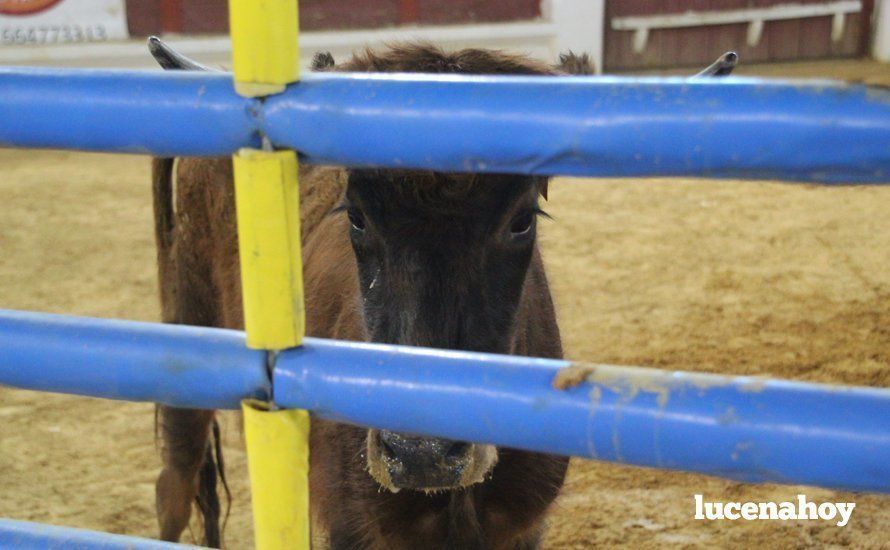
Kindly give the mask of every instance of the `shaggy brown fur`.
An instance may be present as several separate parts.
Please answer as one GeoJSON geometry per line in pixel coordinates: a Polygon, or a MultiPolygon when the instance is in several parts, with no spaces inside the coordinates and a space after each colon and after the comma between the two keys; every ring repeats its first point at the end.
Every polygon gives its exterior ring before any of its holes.
{"type": "MultiPolygon", "coordinates": [[[[466,49],[453,52],[447,52],[433,44],[422,42],[394,44],[384,51],[380,52],[367,48],[354,55],[352,59],[336,66],[336,70],[350,72],[392,72],[525,75],[551,75],[558,74],[558,70],[523,56],[498,51],[478,49],[466,49]]],[[[335,69],[328,61],[323,68],[335,69]]]]}
{"type": "MultiPolygon", "coordinates": [[[[368,473],[365,456],[367,429],[313,419],[311,437],[311,506],[318,526],[328,532],[332,548],[469,548],[520,549],[537,547],[546,511],[560,490],[568,463],[566,458],[499,448],[499,460],[485,482],[432,495],[410,490],[384,492],[368,473]]],[[[301,217],[308,335],[349,340],[365,340],[371,337],[362,308],[362,293],[348,216],[331,212],[344,201],[354,174],[378,179],[388,205],[403,200],[407,207],[447,219],[458,211],[470,212],[505,199],[492,195],[496,189],[511,189],[515,186],[494,176],[448,175],[412,171],[350,171],[341,168],[301,166],[301,217]]],[[[235,328],[243,328],[231,160],[185,158],[174,167],[172,159],[154,159],[154,194],[159,273],[164,322],[235,328]],[[173,171],[177,182],[173,194],[173,171]]],[[[205,469],[212,412],[160,408],[164,466],[156,489],[162,539],[177,540],[188,522],[191,504],[197,498],[208,499],[201,472],[205,469]]],[[[549,75],[558,71],[520,57],[478,49],[446,53],[430,45],[399,45],[381,53],[364,51],[335,70],[528,74],[549,75]]],[[[544,357],[562,357],[562,347],[540,254],[533,241],[525,264],[515,268],[522,278],[507,334],[495,335],[506,342],[503,352],[544,357]]],[[[546,178],[518,179],[529,187],[516,199],[535,204],[534,191],[546,192],[546,178]]],[[[204,513],[209,543],[219,543],[216,516],[204,513]]],[[[332,70],[333,60],[324,55],[315,58],[318,69],[332,70]]],[[[466,349],[475,346],[456,340],[451,345],[466,349]]]]}

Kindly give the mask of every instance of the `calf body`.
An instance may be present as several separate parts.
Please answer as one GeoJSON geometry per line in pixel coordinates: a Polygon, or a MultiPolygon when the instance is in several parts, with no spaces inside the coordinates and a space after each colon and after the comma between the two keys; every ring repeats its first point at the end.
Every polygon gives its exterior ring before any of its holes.
{"type": "MultiPolygon", "coordinates": [[[[497,463],[484,482],[447,491],[385,491],[367,471],[367,429],[313,419],[311,434],[311,500],[317,523],[328,531],[332,548],[533,548],[540,533],[542,516],[562,485],[567,459],[500,448],[497,463]]],[[[243,329],[231,165],[230,159],[181,159],[178,167],[176,220],[170,233],[159,235],[159,243],[170,243],[160,249],[161,282],[165,322],[243,329]]],[[[311,336],[363,341],[368,337],[362,320],[358,274],[348,235],[348,217],[328,215],[345,189],[345,172],[336,169],[308,167],[301,169],[301,188],[307,328],[311,336]]],[[[216,499],[201,482],[215,466],[208,455],[211,412],[160,407],[160,424],[164,447],[164,468],[158,482],[157,500],[162,539],[177,540],[188,522],[191,503],[197,498],[204,517],[207,543],[218,543],[217,517],[201,503],[216,499]]],[[[535,251],[523,288],[515,331],[506,352],[556,358],[561,355],[558,333],[540,257],[535,251]]],[[[164,182],[169,163],[155,160],[156,182],[164,182]]]]}
{"type": "MultiPolygon", "coordinates": [[[[534,230],[539,194],[546,194],[546,179],[525,176],[442,174],[418,171],[350,170],[328,167],[300,167],[301,218],[308,335],[320,337],[561,358],[560,337],[534,230]]],[[[539,540],[545,513],[563,482],[568,459],[541,454],[374,430],[312,419],[310,486],[314,524],[325,533],[332,548],[534,548],[539,540]]],[[[155,159],[153,173],[160,284],[164,322],[243,329],[232,170],[230,159],[155,159]]],[[[219,545],[219,506],[215,488],[218,469],[212,444],[213,412],[159,407],[164,466],[157,484],[157,505],[162,539],[177,540],[187,525],[192,503],[197,501],[205,522],[205,543],[219,545]]],[[[551,70],[520,57],[478,50],[447,54],[429,45],[396,47],[381,55],[365,52],[335,70],[549,74],[551,70]]],[[[335,71],[325,56],[316,69],[335,71]]]]}

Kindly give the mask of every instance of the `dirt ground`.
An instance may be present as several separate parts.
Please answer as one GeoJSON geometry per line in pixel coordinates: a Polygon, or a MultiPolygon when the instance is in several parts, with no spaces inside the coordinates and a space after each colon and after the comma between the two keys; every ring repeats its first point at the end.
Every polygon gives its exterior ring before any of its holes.
{"type": "MultiPolygon", "coordinates": [[[[760,182],[692,180],[586,181],[558,179],[546,208],[556,220],[544,223],[542,241],[569,358],[578,360],[890,387],[890,187],[821,187],[760,182]]],[[[78,153],[0,150],[0,307],[141,320],[158,320],[147,158],[78,153]]],[[[549,524],[547,548],[632,547],[889,547],[890,498],[801,487],[738,484],[709,477],[575,460],[549,524]],[[799,492],[816,501],[856,501],[851,523],[842,529],[827,521],[775,522],[698,522],[693,519],[693,494],[713,500],[792,500],[799,492]]],[[[152,433],[152,406],[0,389],[0,516],[152,537],[156,535],[152,487],[160,464],[152,433]]],[[[252,539],[244,452],[234,418],[225,416],[225,453],[235,497],[226,534],[228,548],[248,548],[252,539]]],[[[889,67],[869,62],[845,61],[766,68],[764,73],[890,81],[889,67]]]]}

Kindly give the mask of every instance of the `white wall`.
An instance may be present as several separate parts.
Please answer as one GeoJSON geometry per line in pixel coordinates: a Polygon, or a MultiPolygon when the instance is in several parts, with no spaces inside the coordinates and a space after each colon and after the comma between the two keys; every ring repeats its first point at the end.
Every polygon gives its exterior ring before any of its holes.
{"type": "Polygon", "coordinates": [[[872,47],[872,54],[875,59],[886,62],[890,62],[890,0],[877,0],[875,5],[874,26],[874,35],[872,47]]]}
{"type": "Polygon", "coordinates": [[[589,53],[594,62],[597,72],[602,74],[603,62],[604,20],[604,0],[543,0],[541,7],[543,17],[556,26],[556,36],[553,42],[554,58],[560,53],[570,50],[576,53],[589,53]]]}

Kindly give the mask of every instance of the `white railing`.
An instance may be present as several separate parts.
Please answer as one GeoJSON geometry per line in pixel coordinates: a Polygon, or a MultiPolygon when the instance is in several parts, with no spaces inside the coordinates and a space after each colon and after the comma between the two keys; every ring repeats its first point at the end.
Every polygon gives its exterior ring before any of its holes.
{"type": "Polygon", "coordinates": [[[611,27],[614,31],[634,31],[633,44],[635,53],[640,53],[645,50],[650,30],[748,23],[747,44],[753,48],[760,42],[764,23],[770,21],[832,16],[832,40],[837,43],[843,36],[846,14],[861,12],[863,3],[859,0],[844,0],[821,4],[785,4],[762,8],[755,8],[732,10],[692,11],[676,14],[618,17],[611,19],[611,27]]]}

